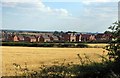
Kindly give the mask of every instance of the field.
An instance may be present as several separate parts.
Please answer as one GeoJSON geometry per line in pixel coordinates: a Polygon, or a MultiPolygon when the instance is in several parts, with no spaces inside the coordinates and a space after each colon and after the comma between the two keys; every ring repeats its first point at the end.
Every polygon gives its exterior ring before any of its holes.
{"type": "Polygon", "coordinates": [[[101,48],[106,46],[110,44],[106,44],[100,43],[102,44],[98,43],[100,44],[86,44],[90,47],[95,48],[101,48]]]}
{"type": "Polygon", "coordinates": [[[80,54],[84,59],[84,52],[89,58],[90,56],[90,59],[95,61],[99,61],[102,59],[100,58],[99,58],[98,54],[102,55],[104,50],[106,54],[108,52],[101,48],[46,48],[30,47],[8,47],[2,46],[2,67],[3,75],[9,76],[10,75],[15,75],[15,70],[13,64],[14,63],[20,64],[23,68],[25,66],[25,62],[26,62],[29,69],[31,70],[34,69],[32,70],[37,70],[38,68],[39,67],[44,64],[45,65],[52,65],[54,63],[62,63],[64,59],[66,59],[65,63],[71,62],[78,63],[79,63],[79,58],[78,60],[77,54],[80,54]]]}

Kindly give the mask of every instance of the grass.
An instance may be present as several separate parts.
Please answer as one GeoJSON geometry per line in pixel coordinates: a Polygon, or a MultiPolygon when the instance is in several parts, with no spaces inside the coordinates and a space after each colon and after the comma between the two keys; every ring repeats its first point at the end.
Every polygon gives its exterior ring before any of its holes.
{"type": "Polygon", "coordinates": [[[95,48],[103,48],[108,45],[110,44],[106,44],[100,43],[98,44],[88,44],[87,43],[88,47],[95,48]]]}
{"type": "MultiPolygon", "coordinates": [[[[3,75],[7,76],[14,75],[15,75],[15,70],[13,66],[13,63],[19,64],[23,66],[20,66],[24,68],[25,63],[27,63],[27,67],[31,70],[36,70],[44,64],[45,65],[49,65],[62,63],[65,59],[66,60],[65,62],[66,64],[70,62],[74,62],[76,64],[80,63],[78,59],[77,54],[80,54],[82,58],[84,58],[84,54],[86,54],[91,60],[99,62],[102,59],[97,55],[102,55],[104,50],[105,49],[99,48],[46,48],[30,47],[8,47],[2,46],[2,57],[3,63],[2,61],[3,66],[2,64],[3,69],[2,72],[3,70],[3,75]]],[[[107,54],[107,51],[105,51],[105,54],[107,54]]]]}

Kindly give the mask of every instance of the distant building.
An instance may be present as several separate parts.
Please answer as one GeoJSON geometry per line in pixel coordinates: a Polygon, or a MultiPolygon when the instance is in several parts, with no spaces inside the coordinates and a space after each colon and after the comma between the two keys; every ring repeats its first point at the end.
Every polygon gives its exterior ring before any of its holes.
{"type": "Polygon", "coordinates": [[[81,42],[82,40],[81,41],[82,37],[82,34],[76,34],[76,42],[81,42]]]}
{"type": "Polygon", "coordinates": [[[42,36],[38,36],[38,42],[50,42],[50,38],[46,35],[40,35],[42,36]]]}
{"type": "Polygon", "coordinates": [[[77,40],[76,41],[77,37],[76,33],[64,33],[62,36],[64,40],[64,41],[71,42],[76,42],[77,40]]]}
{"type": "Polygon", "coordinates": [[[70,39],[69,37],[70,40],[68,41],[72,42],[76,42],[76,34],[74,33],[70,33],[69,35],[70,39]]]}
{"type": "Polygon", "coordinates": [[[69,42],[70,40],[70,35],[66,33],[64,33],[63,35],[62,33],[63,40],[69,42]]]}
{"type": "Polygon", "coordinates": [[[11,35],[9,34],[7,38],[9,38],[6,40],[10,41],[13,41],[13,35],[11,35]]]}
{"type": "Polygon", "coordinates": [[[53,35],[48,37],[50,38],[50,41],[54,42],[55,41],[59,41],[58,37],[53,35]]]}
{"type": "Polygon", "coordinates": [[[60,42],[64,42],[64,37],[62,36],[57,36],[59,41],[60,42]]]}
{"type": "Polygon", "coordinates": [[[23,36],[21,35],[16,35],[13,37],[13,41],[18,42],[23,42],[25,40],[23,36]]]}
{"type": "Polygon", "coordinates": [[[24,36],[24,40],[27,42],[37,42],[37,40],[35,36],[24,36]]]}
{"type": "Polygon", "coordinates": [[[96,40],[95,36],[91,34],[82,34],[81,39],[82,42],[91,41],[92,41],[96,40]]]}
{"type": "Polygon", "coordinates": [[[69,32],[64,33],[66,32],[63,32],[59,33],[57,31],[55,35],[54,32],[39,32],[35,33],[37,32],[34,32],[30,33],[32,32],[23,31],[19,33],[18,31],[9,31],[3,30],[5,31],[0,31],[0,41],[7,41],[11,42],[9,41],[22,42],[39,42],[37,43],[42,42],[89,42],[94,41],[99,42],[106,41],[104,42],[112,40],[112,35],[107,33],[108,34],[100,33],[93,34],[89,33],[90,34],[86,33],[82,34],[83,33],[69,32]]]}

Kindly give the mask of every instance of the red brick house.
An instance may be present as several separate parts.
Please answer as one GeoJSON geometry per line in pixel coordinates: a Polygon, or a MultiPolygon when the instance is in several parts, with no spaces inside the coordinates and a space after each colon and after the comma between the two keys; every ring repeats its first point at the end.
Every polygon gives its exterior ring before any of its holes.
{"type": "Polygon", "coordinates": [[[77,34],[76,37],[76,42],[81,42],[82,34],[77,34]]]}
{"type": "Polygon", "coordinates": [[[98,34],[95,36],[97,42],[98,41],[108,41],[112,39],[112,35],[110,34],[98,34]]]}
{"type": "Polygon", "coordinates": [[[61,36],[57,36],[59,41],[62,42],[64,41],[64,38],[61,36]]]}
{"type": "Polygon", "coordinates": [[[70,35],[66,33],[64,33],[63,35],[62,33],[63,40],[69,42],[70,40],[70,35]]]}
{"type": "Polygon", "coordinates": [[[76,34],[74,33],[64,33],[62,36],[64,41],[72,42],[76,42],[76,34]]]}
{"type": "Polygon", "coordinates": [[[13,41],[13,35],[9,34],[8,33],[6,41],[13,41]]]}
{"type": "Polygon", "coordinates": [[[38,42],[50,42],[50,38],[46,35],[45,35],[38,36],[38,40],[37,38],[38,42]]]}
{"type": "Polygon", "coordinates": [[[24,37],[21,35],[16,35],[13,37],[13,41],[18,42],[23,42],[24,41],[24,37]]]}
{"type": "Polygon", "coordinates": [[[1,30],[0,33],[0,42],[3,41],[5,41],[5,37],[3,32],[1,30]]]}
{"type": "Polygon", "coordinates": [[[1,32],[1,40],[4,41],[13,41],[13,35],[11,33],[5,32],[1,32]]]}
{"type": "Polygon", "coordinates": [[[90,34],[82,34],[81,39],[81,41],[84,41],[82,42],[87,41],[92,41],[96,40],[95,36],[90,34]]]}
{"type": "Polygon", "coordinates": [[[70,39],[69,37],[70,41],[71,42],[76,42],[76,34],[74,33],[70,33],[69,35],[70,39]]]}
{"type": "Polygon", "coordinates": [[[107,41],[112,40],[112,34],[104,34],[103,36],[103,40],[107,41]]]}
{"type": "Polygon", "coordinates": [[[53,35],[48,37],[50,38],[50,41],[59,41],[58,37],[53,35]]]}
{"type": "Polygon", "coordinates": [[[37,42],[37,38],[34,36],[24,36],[24,40],[27,42],[37,42]]]}
{"type": "Polygon", "coordinates": [[[91,35],[89,38],[89,41],[95,41],[96,40],[95,35],[91,35]]]}

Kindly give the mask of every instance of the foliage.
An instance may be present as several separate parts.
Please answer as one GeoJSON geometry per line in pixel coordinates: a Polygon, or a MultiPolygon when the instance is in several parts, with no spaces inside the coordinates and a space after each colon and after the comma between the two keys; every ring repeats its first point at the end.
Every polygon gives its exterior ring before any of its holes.
{"type": "Polygon", "coordinates": [[[83,43],[32,43],[18,42],[2,42],[2,46],[22,46],[35,47],[68,47],[66,48],[71,47],[69,48],[73,47],[71,48],[77,48],[75,47],[80,48],[84,48],[88,47],[88,45],[83,43]]]}
{"type": "MultiPolygon", "coordinates": [[[[109,46],[107,46],[107,50],[110,52],[108,54],[110,62],[111,61],[120,62],[120,21],[118,22],[113,23],[113,25],[109,27],[110,30],[112,34],[112,41],[111,41],[109,46]]],[[[120,63],[119,62],[119,64],[120,64],[120,63]]]]}
{"type": "Polygon", "coordinates": [[[112,71],[114,71],[114,72],[119,74],[120,76],[120,21],[118,22],[113,23],[113,25],[109,27],[110,31],[112,34],[112,41],[108,44],[111,44],[107,46],[106,49],[108,50],[109,62],[112,62],[111,66],[110,66],[112,71]]]}

